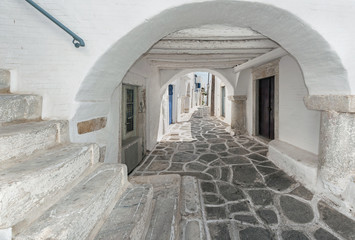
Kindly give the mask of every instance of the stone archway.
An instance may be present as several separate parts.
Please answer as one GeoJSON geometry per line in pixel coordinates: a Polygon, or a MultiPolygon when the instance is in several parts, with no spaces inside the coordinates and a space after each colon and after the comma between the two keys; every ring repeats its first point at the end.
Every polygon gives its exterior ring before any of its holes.
{"type": "MultiPolygon", "coordinates": [[[[267,4],[244,1],[212,1],[187,4],[168,9],[146,21],[134,29],[110,47],[96,62],[87,74],[80,87],[75,99],[77,102],[74,119],[82,114],[88,114],[88,107],[98,106],[109,102],[114,89],[118,86],[131,66],[159,40],[170,33],[183,29],[210,24],[216,24],[250,28],[262,34],[276,42],[296,59],[301,68],[308,91],[311,96],[324,95],[342,95],[343,97],[311,97],[307,99],[307,106],[312,109],[328,112],[333,110],[341,114],[335,115],[324,115],[323,132],[331,135],[329,128],[331,121],[343,121],[341,117],[343,112],[355,113],[354,107],[346,107],[352,98],[344,98],[345,95],[352,94],[346,70],[340,58],[321,34],[313,30],[311,26],[298,17],[280,8],[267,4]],[[97,81],[103,71],[108,80],[97,81]]],[[[337,162],[346,162],[340,172],[337,164],[332,160],[334,155],[343,156],[339,148],[334,147],[328,149],[325,143],[321,156],[321,170],[328,184],[328,189],[337,194],[344,191],[352,170],[353,159],[351,154],[347,154],[337,162]],[[343,182],[338,190],[338,182],[343,182]],[[347,174],[341,174],[344,170],[347,174]]],[[[354,142],[351,134],[347,134],[349,150],[354,142]]],[[[332,136],[331,142],[336,141],[336,137],[332,136]]],[[[110,111],[108,107],[106,114],[110,111]]]]}
{"type": "MultiPolygon", "coordinates": [[[[158,101],[156,94],[150,97],[154,98],[155,102],[160,104],[160,108],[167,112],[167,110],[163,106],[167,105],[167,101],[166,96],[167,87],[174,82],[184,76],[190,73],[197,72],[208,72],[214,75],[225,85],[227,96],[226,98],[228,113],[224,120],[230,124],[232,120],[231,119],[231,111],[228,109],[231,109],[230,105],[231,104],[229,97],[234,95],[234,88],[235,80],[233,76],[232,70],[201,68],[200,68],[194,69],[188,69],[180,70],[182,69],[170,70],[160,70],[160,95],[158,101]]],[[[158,119],[165,116],[161,116],[162,113],[164,115],[162,110],[159,115],[158,112],[154,112],[149,113],[150,117],[147,118],[152,119],[151,124],[156,127],[150,127],[149,131],[150,131],[149,135],[154,137],[158,139],[162,134],[162,129],[166,129],[166,123],[164,127],[160,126],[158,128],[159,122],[162,126],[162,121],[158,119]]],[[[188,86],[188,92],[190,92],[192,86],[188,86]]],[[[192,95],[191,98],[195,98],[192,95]]]]}

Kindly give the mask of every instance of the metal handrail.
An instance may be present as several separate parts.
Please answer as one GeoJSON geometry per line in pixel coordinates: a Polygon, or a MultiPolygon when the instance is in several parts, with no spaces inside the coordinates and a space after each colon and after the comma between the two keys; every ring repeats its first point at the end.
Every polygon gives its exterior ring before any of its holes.
{"type": "Polygon", "coordinates": [[[77,35],[51,15],[41,7],[37,4],[31,0],[24,0],[27,2],[35,8],[49,19],[66,32],[73,37],[73,41],[72,41],[75,47],[78,48],[81,46],[84,47],[85,45],[85,44],[84,40],[77,35]]]}

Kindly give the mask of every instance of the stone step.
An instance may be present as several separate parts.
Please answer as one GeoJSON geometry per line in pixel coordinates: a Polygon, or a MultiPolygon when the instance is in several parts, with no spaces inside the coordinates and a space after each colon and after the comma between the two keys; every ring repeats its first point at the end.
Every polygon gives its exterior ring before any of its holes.
{"type": "Polygon", "coordinates": [[[147,232],[146,237],[142,239],[151,240],[167,240],[165,239],[175,240],[179,239],[179,225],[181,217],[180,212],[180,206],[181,208],[180,200],[181,176],[174,174],[169,175],[141,176],[131,178],[129,182],[139,184],[148,183],[153,185],[154,193],[153,198],[155,205],[147,232]]]}
{"type": "Polygon", "coordinates": [[[141,240],[145,235],[148,228],[150,219],[152,214],[153,204],[153,187],[149,184],[144,184],[140,185],[133,185],[127,189],[115,206],[107,220],[106,220],[97,236],[96,234],[95,240],[114,240],[118,239],[123,240],[141,240]]]}
{"type": "Polygon", "coordinates": [[[288,174],[295,177],[299,181],[309,189],[315,191],[317,187],[318,171],[318,156],[314,154],[301,149],[282,141],[276,140],[272,140],[269,144],[268,158],[278,167],[284,170],[288,174]]]}
{"type": "Polygon", "coordinates": [[[8,159],[28,156],[38,150],[47,149],[56,145],[60,143],[64,143],[68,142],[69,136],[68,125],[68,121],[42,121],[38,122],[32,122],[2,126],[0,129],[0,162],[8,159]]]}
{"type": "Polygon", "coordinates": [[[8,85],[0,83],[0,93],[8,93],[10,89],[10,87],[8,85]]]}
{"type": "Polygon", "coordinates": [[[182,218],[180,224],[180,235],[181,239],[186,240],[205,240],[207,235],[204,228],[203,221],[202,207],[201,198],[201,192],[199,188],[198,180],[194,177],[190,176],[182,176],[181,193],[181,210],[180,210],[182,218]]]}
{"type": "MultiPolygon", "coordinates": [[[[36,120],[41,118],[42,106],[42,97],[36,95],[14,94],[0,94],[0,124],[2,124],[14,121],[36,120]]],[[[6,91],[5,87],[2,91],[6,91]]],[[[1,86],[0,84],[0,89],[2,89],[1,86]]]]}
{"type": "Polygon", "coordinates": [[[24,225],[40,215],[44,210],[46,205],[53,204],[53,196],[57,197],[65,187],[71,187],[74,182],[93,164],[98,162],[99,156],[99,150],[97,145],[91,144],[71,144],[63,146],[58,146],[52,149],[38,152],[27,159],[9,160],[4,162],[0,167],[0,196],[4,196],[0,206],[0,229],[11,227],[21,222],[17,228],[21,228],[24,225]]]}
{"type": "Polygon", "coordinates": [[[107,217],[124,191],[125,191],[129,184],[127,180],[127,169],[125,165],[119,164],[105,164],[97,163],[98,167],[73,188],[67,195],[62,198],[50,208],[29,227],[13,238],[17,240],[37,240],[41,239],[72,240],[79,240],[86,239],[91,235],[95,233],[96,228],[100,229],[102,225],[101,221],[107,217]]]}
{"type": "Polygon", "coordinates": [[[0,69],[0,93],[5,93],[9,92],[10,88],[10,84],[11,76],[10,71],[2,69],[0,69]]]}

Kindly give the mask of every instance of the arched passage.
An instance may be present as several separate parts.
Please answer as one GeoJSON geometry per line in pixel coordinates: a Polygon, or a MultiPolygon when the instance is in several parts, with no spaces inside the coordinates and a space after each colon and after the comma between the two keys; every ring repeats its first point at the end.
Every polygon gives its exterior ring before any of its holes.
{"type": "MultiPolygon", "coordinates": [[[[346,71],[343,66],[340,59],[327,42],[322,36],[299,18],[286,11],[272,5],[243,1],[213,1],[187,4],[166,10],[146,21],[134,29],[111,46],[96,62],[83,80],[75,98],[76,102],[73,109],[73,116],[71,120],[71,138],[75,141],[88,141],[77,134],[76,122],[110,114],[110,103],[113,92],[122,81],[123,77],[136,61],[158,41],[170,33],[183,29],[212,24],[216,24],[250,28],[268,37],[276,42],[295,57],[301,68],[310,95],[325,95],[334,94],[345,95],[350,93],[350,89],[346,71]],[[95,108],[99,111],[91,111],[95,108]],[[105,75],[105,79],[100,78],[105,75]]],[[[154,91],[159,90],[155,87],[154,91]]]]}
{"type": "Polygon", "coordinates": [[[164,91],[169,84],[176,79],[185,75],[192,72],[208,72],[216,76],[223,81],[223,83],[227,85],[228,88],[231,96],[232,95],[234,94],[234,90],[235,80],[234,75],[231,70],[224,70],[218,69],[218,70],[206,68],[199,68],[197,69],[193,69],[175,70],[161,71],[161,90],[164,91]]]}
{"type": "MultiPolygon", "coordinates": [[[[298,17],[273,5],[244,1],[212,1],[210,2],[192,3],[179,6],[166,10],[144,22],[115,43],[100,57],[87,74],[80,87],[75,99],[77,103],[74,116],[72,120],[74,123],[82,115],[89,119],[91,114],[98,116],[97,112],[90,111],[94,108],[99,109],[101,115],[108,115],[110,111],[110,98],[114,90],[121,82],[130,67],[159,40],[170,33],[183,29],[212,24],[226,25],[252,29],[275,41],[295,58],[301,68],[309,95],[346,95],[351,93],[347,72],[338,55],[323,37],[308,24],[298,17]],[[101,79],[101,73],[105,73],[105,79],[101,79]]],[[[74,137],[74,141],[78,139],[74,137]]]]}
{"type": "MultiPolygon", "coordinates": [[[[228,96],[234,96],[234,91],[235,79],[230,71],[218,69],[219,70],[205,68],[201,69],[197,69],[171,70],[161,70],[160,73],[160,96],[159,101],[161,109],[160,113],[155,112],[148,113],[151,115],[150,119],[155,119],[151,122],[152,126],[155,123],[161,125],[158,127],[151,127],[150,129],[151,133],[149,135],[159,139],[160,136],[165,133],[168,125],[168,121],[167,116],[169,110],[168,107],[167,89],[171,84],[175,84],[179,85],[184,83],[177,83],[182,80],[182,78],[190,73],[199,72],[207,72],[216,76],[216,86],[218,86],[216,92],[212,98],[216,98],[216,105],[215,105],[217,117],[222,117],[221,119],[227,123],[231,125],[231,103],[228,96]],[[222,102],[223,100],[223,106],[225,106],[225,114],[222,114],[222,102]],[[222,95],[221,91],[222,87],[224,90],[224,99],[222,100],[222,95]]],[[[178,118],[176,115],[180,114],[181,110],[181,102],[182,100],[181,95],[184,95],[185,91],[184,88],[184,93],[178,88],[176,93],[179,97],[179,99],[175,98],[180,104],[173,110],[178,112],[175,114],[177,120],[178,118]]],[[[196,102],[196,97],[193,93],[188,100],[192,107],[201,104],[196,102]]],[[[155,93],[150,96],[152,101],[159,102],[153,99],[157,98],[156,97],[155,93]]],[[[193,87],[193,82],[189,82],[188,85],[192,84],[193,87]]]]}

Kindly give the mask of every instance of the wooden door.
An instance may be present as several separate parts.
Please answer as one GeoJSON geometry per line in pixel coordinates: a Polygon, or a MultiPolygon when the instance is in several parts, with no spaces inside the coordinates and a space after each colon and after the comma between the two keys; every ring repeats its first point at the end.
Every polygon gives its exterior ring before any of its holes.
{"type": "Polygon", "coordinates": [[[270,77],[258,80],[258,103],[259,101],[258,110],[258,133],[259,135],[269,139],[274,139],[274,77],[270,77]]]}

